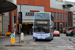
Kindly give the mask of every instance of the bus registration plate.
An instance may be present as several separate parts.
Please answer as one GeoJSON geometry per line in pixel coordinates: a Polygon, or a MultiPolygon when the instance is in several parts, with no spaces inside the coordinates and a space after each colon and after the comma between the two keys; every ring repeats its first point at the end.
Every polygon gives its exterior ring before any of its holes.
{"type": "Polygon", "coordinates": [[[44,38],[39,38],[42,39],[44,38]]]}

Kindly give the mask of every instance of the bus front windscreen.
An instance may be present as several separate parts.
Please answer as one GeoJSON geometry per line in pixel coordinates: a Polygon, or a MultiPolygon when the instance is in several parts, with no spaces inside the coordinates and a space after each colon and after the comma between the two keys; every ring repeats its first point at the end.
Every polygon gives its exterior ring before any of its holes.
{"type": "Polygon", "coordinates": [[[34,26],[34,32],[40,32],[49,33],[49,26],[34,26]]]}
{"type": "Polygon", "coordinates": [[[49,20],[50,19],[49,14],[50,13],[36,13],[35,15],[35,19],[45,19],[49,20]]]}

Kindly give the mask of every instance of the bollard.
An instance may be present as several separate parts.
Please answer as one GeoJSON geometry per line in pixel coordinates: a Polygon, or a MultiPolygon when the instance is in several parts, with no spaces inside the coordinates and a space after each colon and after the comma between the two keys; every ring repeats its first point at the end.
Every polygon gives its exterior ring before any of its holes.
{"type": "Polygon", "coordinates": [[[14,37],[15,35],[15,30],[14,32],[14,37]]]}
{"type": "Polygon", "coordinates": [[[21,36],[21,40],[23,43],[24,39],[24,33],[22,31],[21,36]]]}
{"type": "Polygon", "coordinates": [[[6,33],[5,36],[6,38],[6,33]]]}
{"type": "Polygon", "coordinates": [[[11,43],[14,44],[15,42],[15,36],[12,32],[11,37],[11,43]]]}

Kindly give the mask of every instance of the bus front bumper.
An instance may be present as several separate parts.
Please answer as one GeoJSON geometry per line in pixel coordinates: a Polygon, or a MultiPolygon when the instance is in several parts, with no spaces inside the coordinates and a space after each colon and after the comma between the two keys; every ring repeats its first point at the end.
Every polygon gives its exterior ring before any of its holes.
{"type": "Polygon", "coordinates": [[[33,36],[33,39],[50,39],[50,37],[42,38],[40,38],[33,36]]]}

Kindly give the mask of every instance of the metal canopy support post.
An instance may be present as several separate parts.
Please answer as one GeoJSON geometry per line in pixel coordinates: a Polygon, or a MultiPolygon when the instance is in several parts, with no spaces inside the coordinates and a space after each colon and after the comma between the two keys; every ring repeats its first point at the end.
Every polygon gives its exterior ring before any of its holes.
{"type": "MultiPolygon", "coordinates": [[[[21,31],[20,22],[19,24],[19,44],[20,42],[20,37],[21,31]]],[[[20,13],[21,11],[21,4],[20,6],[20,13]]]]}
{"type": "Polygon", "coordinates": [[[17,13],[19,13],[18,17],[19,29],[19,44],[20,42],[20,35],[22,31],[22,15],[21,8],[21,4],[20,7],[20,12],[17,13]]]}
{"type": "Polygon", "coordinates": [[[14,11],[12,12],[13,16],[13,34],[14,32],[14,11]]]}
{"type": "Polygon", "coordinates": [[[3,34],[3,12],[2,14],[2,36],[3,34]]]}
{"type": "Polygon", "coordinates": [[[20,29],[20,23],[19,26],[19,44],[20,42],[20,32],[21,34],[20,29]]]}

